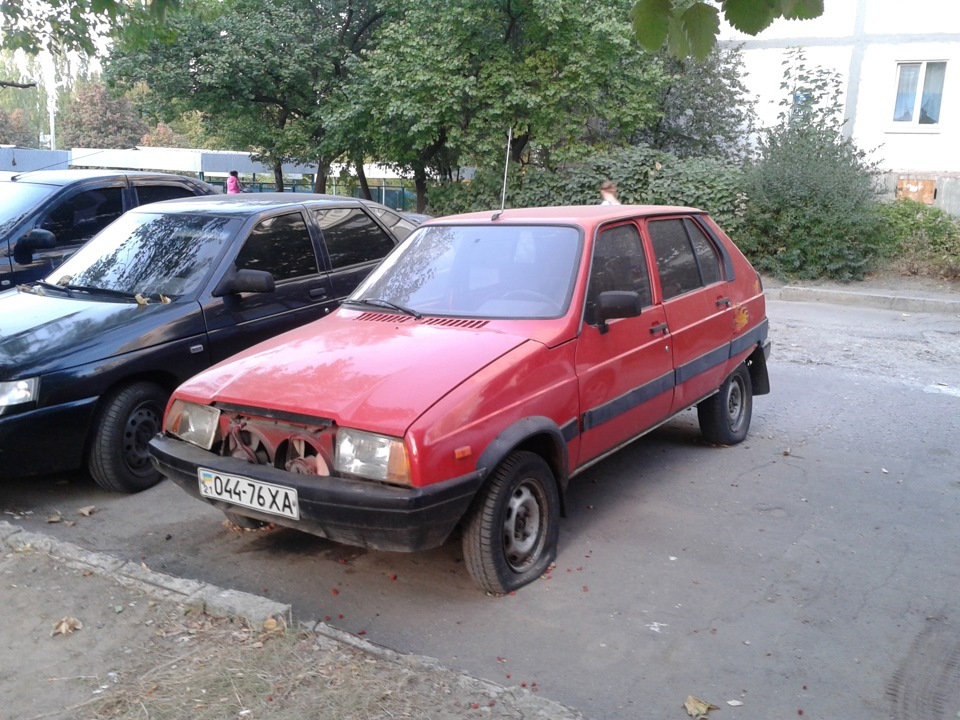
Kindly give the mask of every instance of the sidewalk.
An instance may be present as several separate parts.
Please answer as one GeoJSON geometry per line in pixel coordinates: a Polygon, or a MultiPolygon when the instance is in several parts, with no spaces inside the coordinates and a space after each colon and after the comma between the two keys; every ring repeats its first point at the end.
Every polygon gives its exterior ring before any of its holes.
{"type": "MultiPolygon", "coordinates": [[[[23,720],[91,718],[294,719],[428,718],[434,720],[461,718],[582,720],[583,715],[537,695],[537,688],[505,687],[443,668],[433,659],[399,654],[321,623],[308,628],[294,626],[290,607],[264,598],[152,572],[149,568],[96,553],[0,521],[0,605],[6,609],[0,632],[0,718],[23,720]]],[[[913,278],[885,277],[847,285],[820,283],[785,284],[764,278],[765,293],[770,300],[850,304],[915,313],[926,312],[960,314],[960,285],[913,278]]]]}
{"type": "Polygon", "coordinates": [[[582,720],[582,715],[536,694],[536,688],[509,688],[448,670],[429,658],[400,654],[320,623],[309,628],[291,626],[291,607],[264,598],[165,575],[0,521],[0,605],[6,609],[0,630],[0,718],[14,720],[118,718],[235,719],[239,718],[369,720],[375,718],[414,718],[448,720],[464,718],[582,720]]]}

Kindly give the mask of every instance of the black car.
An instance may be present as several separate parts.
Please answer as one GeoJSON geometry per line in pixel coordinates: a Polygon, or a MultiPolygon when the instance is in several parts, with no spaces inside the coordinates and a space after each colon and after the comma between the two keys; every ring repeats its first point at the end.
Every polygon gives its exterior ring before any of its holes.
{"type": "Polygon", "coordinates": [[[154,485],[161,477],[148,460],[147,442],[158,431],[167,398],[176,386],[201,370],[257,342],[327,314],[346,296],[415,224],[402,215],[371,201],[331,196],[274,193],[251,195],[220,195],[156,203],[127,212],[42,280],[0,293],[0,476],[23,476],[86,467],[103,488],[131,493],[154,485]]]}
{"type": "Polygon", "coordinates": [[[137,206],[164,200],[217,194],[216,188],[202,181],[174,174],[108,170],[89,170],[74,169],[0,174],[0,289],[7,289],[17,284],[44,277],[84,243],[126,211],[137,206]]]}

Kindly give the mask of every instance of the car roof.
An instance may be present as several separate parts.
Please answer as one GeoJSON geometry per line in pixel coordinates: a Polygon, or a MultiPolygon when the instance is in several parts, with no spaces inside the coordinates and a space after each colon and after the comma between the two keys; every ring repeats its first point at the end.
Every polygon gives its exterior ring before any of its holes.
{"type": "Polygon", "coordinates": [[[165,212],[243,216],[296,205],[327,205],[341,207],[359,207],[363,206],[390,209],[375,202],[348,196],[341,196],[306,193],[274,193],[256,193],[222,194],[174,199],[135,208],[129,212],[155,212],[161,208],[165,212]]]}
{"type": "Polygon", "coordinates": [[[592,225],[612,220],[663,215],[699,213],[704,211],[692,207],[659,205],[580,205],[576,206],[555,206],[483,211],[448,216],[427,221],[425,225],[442,224],[508,224],[512,223],[531,224],[556,223],[579,225],[587,224],[592,225]]]}
{"type": "Polygon", "coordinates": [[[0,182],[21,182],[25,183],[64,186],[77,181],[99,179],[130,178],[163,180],[173,178],[202,184],[202,182],[190,177],[171,173],[128,170],[76,169],[61,169],[59,170],[47,170],[25,171],[17,173],[7,172],[0,174],[0,182]]]}

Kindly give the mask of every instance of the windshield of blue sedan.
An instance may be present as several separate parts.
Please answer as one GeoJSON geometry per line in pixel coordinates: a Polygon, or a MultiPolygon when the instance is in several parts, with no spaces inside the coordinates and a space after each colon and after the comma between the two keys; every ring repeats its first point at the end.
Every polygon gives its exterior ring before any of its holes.
{"type": "Polygon", "coordinates": [[[55,186],[34,184],[12,181],[0,182],[0,239],[10,232],[32,212],[42,201],[56,192],[59,188],[55,186]]]}
{"type": "Polygon", "coordinates": [[[49,283],[102,290],[132,295],[176,297],[193,293],[206,283],[233,232],[242,221],[235,219],[172,213],[168,214],[132,212],[122,216],[85,245],[45,280],[49,283]]]}
{"type": "Polygon", "coordinates": [[[567,226],[480,225],[476,226],[429,226],[418,229],[395,253],[391,254],[351,296],[350,303],[385,306],[392,304],[415,313],[463,317],[516,318],[552,318],[565,313],[569,303],[581,253],[581,237],[579,229],[567,226]]]}

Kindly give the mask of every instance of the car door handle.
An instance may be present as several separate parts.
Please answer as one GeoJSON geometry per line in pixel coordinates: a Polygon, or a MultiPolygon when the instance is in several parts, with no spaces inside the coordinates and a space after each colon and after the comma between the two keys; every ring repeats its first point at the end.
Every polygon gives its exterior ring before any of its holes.
{"type": "Polygon", "coordinates": [[[658,324],[651,327],[649,332],[653,335],[657,334],[658,332],[662,332],[663,334],[667,334],[668,324],[665,322],[663,322],[658,324]]]}
{"type": "Polygon", "coordinates": [[[719,307],[722,306],[729,307],[731,303],[730,299],[728,297],[724,297],[719,299],[715,301],[715,305],[719,307]]]}
{"type": "Polygon", "coordinates": [[[326,298],[328,296],[328,292],[326,288],[314,288],[309,291],[309,297],[313,300],[318,300],[326,298]]]}

